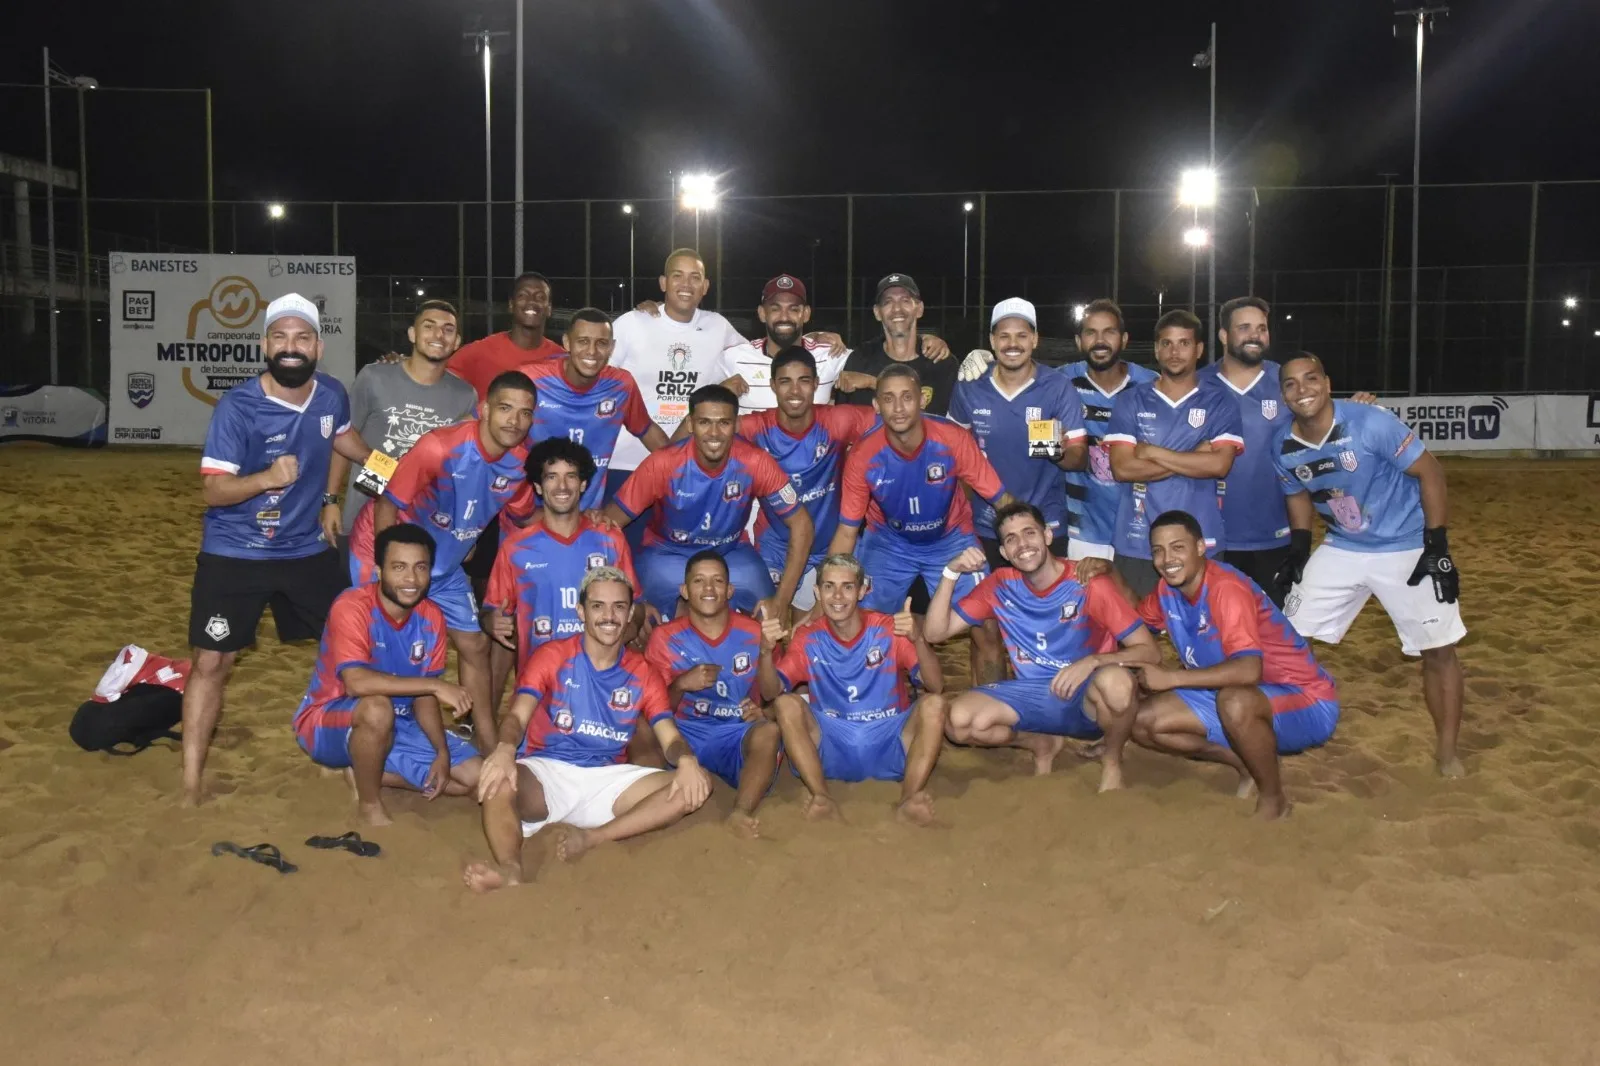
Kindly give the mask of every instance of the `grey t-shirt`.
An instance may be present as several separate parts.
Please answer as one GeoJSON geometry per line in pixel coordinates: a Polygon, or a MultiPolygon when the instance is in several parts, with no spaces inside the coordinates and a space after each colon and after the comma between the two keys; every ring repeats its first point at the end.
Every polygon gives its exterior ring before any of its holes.
{"type": "MultiPolygon", "coordinates": [[[[367,444],[397,459],[408,451],[425,432],[470,418],[477,398],[472,385],[447,372],[436,384],[427,387],[416,382],[401,363],[373,363],[360,370],[349,392],[352,424],[367,444]]],[[[354,487],[354,479],[359,467],[353,464],[346,490],[342,528],[348,533],[361,507],[370,497],[354,487]]]]}

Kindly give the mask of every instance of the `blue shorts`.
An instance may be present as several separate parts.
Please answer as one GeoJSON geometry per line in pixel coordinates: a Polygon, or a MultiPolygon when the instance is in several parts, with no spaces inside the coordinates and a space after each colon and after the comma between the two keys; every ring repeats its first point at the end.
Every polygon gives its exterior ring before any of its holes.
{"type": "MultiPolygon", "coordinates": [[[[1268,697],[1273,709],[1272,722],[1279,754],[1292,754],[1322,745],[1334,734],[1340,711],[1338,702],[1313,697],[1298,685],[1263,684],[1258,686],[1268,697]]],[[[1232,750],[1217,712],[1217,690],[1207,689],[1179,688],[1174,691],[1204,724],[1208,742],[1232,750]]]]}
{"type": "Polygon", "coordinates": [[[1050,691],[1051,679],[1014,679],[985,685],[975,690],[1008,705],[1018,716],[1016,731],[1065,736],[1080,739],[1094,739],[1101,735],[1100,727],[1084,713],[1084,701],[1090,682],[1085,682],[1070,700],[1062,700],[1050,691]]]}
{"type": "MultiPolygon", "coordinates": [[[[342,697],[311,709],[297,725],[296,738],[301,747],[317,764],[337,768],[350,767],[349,742],[351,720],[359,697],[342,697]]],[[[393,742],[384,764],[385,772],[399,775],[417,790],[423,789],[435,755],[433,745],[410,712],[412,700],[406,697],[390,697],[395,709],[393,742]]],[[[474,747],[466,740],[447,730],[446,737],[451,765],[456,766],[479,755],[474,747]]]]}
{"type": "MultiPolygon", "coordinates": [[[[855,555],[870,579],[870,586],[862,600],[863,608],[893,615],[903,608],[912,585],[918,576],[922,577],[930,598],[941,581],[945,566],[968,547],[981,547],[974,536],[964,533],[949,533],[937,541],[924,544],[911,543],[891,531],[867,530],[862,533],[855,555]]],[[[987,573],[986,567],[982,572],[965,574],[957,581],[952,602],[957,602],[972,591],[987,573]]]]}
{"type": "Polygon", "coordinates": [[[674,718],[674,723],[703,768],[715,774],[734,787],[738,786],[744,760],[743,744],[751,729],[760,723],[706,717],[674,718]]]}
{"type": "Polygon", "coordinates": [[[479,632],[481,627],[478,612],[478,605],[472,590],[471,580],[459,566],[446,575],[432,578],[427,597],[442,611],[448,629],[467,632],[479,632]]]}
{"type": "MultiPolygon", "coordinates": [[[[663,620],[672,619],[677,606],[680,586],[684,583],[686,563],[697,550],[687,550],[666,546],[652,546],[635,556],[636,570],[642,585],[642,598],[659,612],[663,620]]],[[[728,565],[730,583],[733,587],[732,605],[734,609],[747,614],[753,611],[758,601],[773,596],[775,589],[766,567],[753,547],[739,540],[718,550],[728,565]]]]}
{"type": "Polygon", "coordinates": [[[904,777],[906,752],[901,735],[911,712],[907,711],[890,717],[865,721],[856,721],[833,717],[813,710],[820,732],[819,751],[824,777],[831,780],[853,782],[871,779],[899,781],[904,777]]]}

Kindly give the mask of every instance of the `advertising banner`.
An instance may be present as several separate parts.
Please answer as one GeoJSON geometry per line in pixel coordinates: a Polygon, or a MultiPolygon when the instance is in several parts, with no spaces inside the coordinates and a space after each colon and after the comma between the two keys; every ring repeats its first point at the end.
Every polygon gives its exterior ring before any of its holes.
{"type": "Polygon", "coordinates": [[[352,256],[262,256],[112,252],[109,258],[111,290],[109,422],[111,443],[201,445],[218,397],[241,382],[251,380],[265,368],[260,347],[260,322],[268,302],[292,291],[318,304],[323,345],[320,369],[349,385],[355,374],[356,266],[352,256]]]}
{"type": "Polygon", "coordinates": [[[1600,447],[1600,394],[1586,395],[1541,395],[1536,398],[1538,411],[1537,448],[1545,450],[1593,450],[1600,447]]]}
{"type": "Polygon", "coordinates": [[[75,387],[47,386],[25,386],[14,388],[0,387],[0,443],[23,440],[39,441],[70,446],[99,446],[106,443],[106,405],[97,395],[75,387]]]}
{"type": "Polygon", "coordinates": [[[1430,450],[1438,453],[1531,449],[1536,448],[1537,398],[1530,396],[1495,396],[1483,395],[1398,398],[1381,398],[1378,402],[1403,420],[1430,450]]]}

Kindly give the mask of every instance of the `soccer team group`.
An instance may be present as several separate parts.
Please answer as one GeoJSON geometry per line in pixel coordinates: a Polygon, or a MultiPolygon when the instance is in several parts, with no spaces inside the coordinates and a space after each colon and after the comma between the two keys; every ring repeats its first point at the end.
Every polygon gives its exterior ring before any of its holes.
{"type": "Polygon", "coordinates": [[[1169,310],[1155,325],[1156,372],[1124,361],[1127,326],[1112,300],[1089,303],[1078,325],[1079,360],[1056,369],[1037,362],[1038,314],[1025,299],[994,306],[989,348],[960,359],[917,327],[924,308],[915,279],[894,273],[878,282],[874,310],[882,334],[849,350],[837,334],[805,332],[811,312],[802,280],[782,274],[765,285],[757,312],[766,336],[750,342],[701,303],[709,288],[701,258],[679,249],[665,261],[661,297],[615,319],[593,308],[575,312],[558,346],[546,333],[552,290],[540,274],[519,276],[510,301],[511,329],[462,347],[458,312],[440,300],[418,307],[406,355],[364,367],[349,390],[322,372],[318,308],[292,293],[269,304],[262,327],[266,371],[218,402],[200,463],[206,514],[191,599],[192,668],[184,698],[184,801],[201,801],[204,763],[234,659],[271,606],[281,639],[322,638],[316,666],[292,724],[299,745],[320,765],[345,769],[366,823],[386,824],[385,787],[477,798],[490,856],[463,875],[480,892],[523,880],[523,840],[557,823],[561,858],[672,824],[702,806],[719,777],[736,791],[729,825],[748,836],[785,760],[806,789],[808,818],[836,815],[830,781],[899,780],[898,816],[917,825],[935,819],[928,783],[944,744],[1018,747],[1046,774],[1070,737],[1100,761],[1100,789],[1123,788],[1125,744],[1229,765],[1263,817],[1288,813],[1278,756],[1324,744],[1338,725],[1339,691],[1306,640],[1338,641],[1373,594],[1393,621],[1405,654],[1419,656],[1440,773],[1461,774],[1458,577],[1448,549],[1445,474],[1407,427],[1381,406],[1332,398],[1327,370],[1308,352],[1272,362],[1268,305],[1248,296],[1220,307],[1216,362],[1194,314],[1169,310]],[[933,645],[971,633],[972,688],[949,694],[933,645]],[[445,681],[447,644],[457,649],[458,682],[445,681]],[[1156,633],[1171,641],[1180,665],[1165,666],[1156,633]],[[1323,515],[1327,536],[1312,552],[1313,513],[1323,515]]]}

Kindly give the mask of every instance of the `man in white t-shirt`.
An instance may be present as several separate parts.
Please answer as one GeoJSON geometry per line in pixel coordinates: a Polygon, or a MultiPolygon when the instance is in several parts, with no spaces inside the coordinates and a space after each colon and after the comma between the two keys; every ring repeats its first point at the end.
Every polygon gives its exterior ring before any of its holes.
{"type": "Polygon", "coordinates": [[[817,367],[816,404],[830,404],[834,385],[851,352],[834,333],[804,335],[803,331],[812,314],[804,282],[791,274],[781,274],[767,282],[763,289],[757,314],[765,329],[765,338],[760,342],[746,342],[724,351],[716,371],[722,382],[740,396],[740,411],[770,410],[778,406],[771,380],[771,360],[782,350],[796,344],[802,344],[815,360],[817,367]]]}

